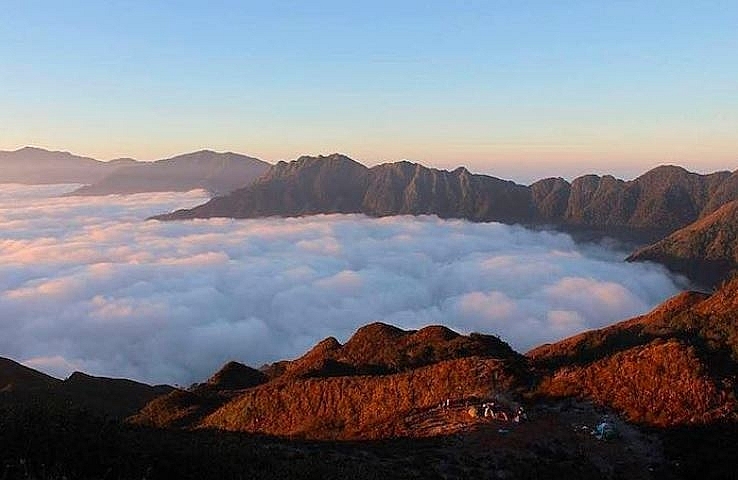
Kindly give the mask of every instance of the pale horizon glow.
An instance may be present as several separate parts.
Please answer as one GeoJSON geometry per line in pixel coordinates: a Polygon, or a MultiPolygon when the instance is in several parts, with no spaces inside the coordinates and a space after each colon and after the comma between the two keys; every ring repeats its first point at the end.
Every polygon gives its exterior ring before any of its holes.
{"type": "Polygon", "coordinates": [[[12,150],[28,145],[73,152],[104,160],[125,156],[150,161],[204,148],[242,153],[273,162],[306,154],[343,153],[367,165],[405,159],[448,170],[462,164],[473,171],[524,182],[550,176],[570,178],[585,173],[607,173],[629,179],[659,164],[677,164],[698,172],[738,169],[738,3],[726,1],[617,2],[471,1],[339,2],[335,0],[252,2],[97,2],[73,0],[60,7],[55,1],[11,2],[3,8],[9,21],[0,26],[0,102],[0,150],[12,150]]]}
{"type": "Polygon", "coordinates": [[[614,160],[605,166],[596,166],[561,158],[559,162],[550,161],[544,165],[534,160],[522,157],[513,165],[500,160],[499,162],[476,162],[468,160],[464,163],[456,163],[445,161],[431,162],[404,157],[373,162],[341,151],[311,152],[301,152],[289,157],[280,157],[270,158],[248,152],[229,150],[222,150],[206,147],[195,148],[191,150],[164,154],[147,158],[137,158],[131,155],[120,155],[107,158],[99,158],[93,155],[75,152],[60,148],[54,148],[35,145],[22,145],[8,150],[13,151],[27,147],[38,148],[50,151],[69,153],[81,157],[87,157],[106,162],[123,158],[132,158],[139,161],[148,162],[170,158],[202,150],[210,150],[220,153],[231,152],[257,158],[274,164],[280,161],[292,161],[304,155],[328,155],[334,153],[344,154],[356,161],[370,167],[384,163],[390,163],[400,161],[411,161],[429,167],[451,171],[459,167],[465,167],[475,174],[485,174],[526,185],[548,177],[561,177],[570,182],[579,176],[592,174],[601,175],[611,175],[624,180],[631,180],[656,167],[666,165],[677,165],[695,173],[706,174],[722,171],[738,171],[738,160],[732,168],[727,161],[726,167],[707,165],[703,162],[657,162],[635,165],[627,165],[614,160]]]}

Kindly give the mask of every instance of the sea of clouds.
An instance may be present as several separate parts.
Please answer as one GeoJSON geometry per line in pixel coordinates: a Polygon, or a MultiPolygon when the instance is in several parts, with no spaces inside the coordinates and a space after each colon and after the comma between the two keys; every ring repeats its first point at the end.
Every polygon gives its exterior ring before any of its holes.
{"type": "Polygon", "coordinates": [[[200,204],[208,198],[202,191],[98,197],[59,197],[77,186],[0,185],[0,354],[61,378],[78,369],[96,375],[127,377],[147,382],[187,384],[205,379],[227,360],[235,359],[254,366],[299,355],[327,335],[344,341],[360,326],[378,320],[409,329],[440,323],[458,331],[497,334],[519,351],[644,313],[679,290],[678,281],[656,265],[623,263],[625,253],[594,245],[577,245],[565,234],[533,231],[514,226],[407,216],[375,219],[357,215],[327,215],[302,218],[243,220],[218,219],[177,222],[144,221],[150,215],[200,204]]]}

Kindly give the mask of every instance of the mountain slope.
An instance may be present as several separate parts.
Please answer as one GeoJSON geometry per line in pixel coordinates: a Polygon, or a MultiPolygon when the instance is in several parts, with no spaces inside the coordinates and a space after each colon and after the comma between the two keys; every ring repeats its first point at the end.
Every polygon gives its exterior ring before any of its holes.
{"type": "Polygon", "coordinates": [[[118,379],[92,376],[79,372],[74,372],[71,376],[56,386],[53,393],[58,397],[107,417],[118,418],[125,418],[138,411],[149,402],[172,391],[172,387],[164,385],[152,386],[126,379],[118,379]]]}
{"type": "MultiPolygon", "coordinates": [[[[623,181],[608,175],[601,177],[594,175],[588,175],[575,179],[572,183],[566,209],[561,219],[565,224],[580,225],[626,227],[645,229],[657,228],[666,231],[672,231],[696,220],[707,206],[709,201],[718,190],[720,185],[731,176],[729,172],[719,172],[707,175],[696,174],[675,166],[659,166],[630,181],[623,181]]],[[[560,207],[555,213],[561,213],[560,207]]]]}
{"type": "Polygon", "coordinates": [[[361,328],[342,346],[333,338],[326,339],[297,360],[275,364],[264,369],[271,380],[238,390],[195,387],[189,391],[175,391],[150,403],[130,420],[137,424],[160,427],[217,428],[281,435],[298,435],[310,438],[384,438],[395,435],[412,435],[413,430],[406,425],[405,418],[414,411],[431,408],[448,398],[488,397],[497,391],[509,391],[525,377],[522,357],[496,337],[474,334],[466,337],[441,326],[427,327],[418,331],[407,331],[377,322],[361,328]]]}
{"type": "Polygon", "coordinates": [[[67,408],[72,407],[82,409],[103,417],[121,419],[138,411],[151,401],[170,392],[172,388],[164,385],[152,386],[125,379],[116,379],[101,377],[95,377],[78,372],[73,373],[70,377],[62,381],[8,359],[0,357],[0,405],[7,404],[34,402],[46,403],[57,408],[67,408]]]}
{"type": "Polygon", "coordinates": [[[250,184],[268,170],[269,164],[258,159],[233,153],[220,153],[204,150],[153,162],[138,162],[120,167],[90,185],[84,186],[72,193],[72,195],[92,195],[125,194],[159,191],[186,191],[199,188],[205,189],[214,194],[223,194],[250,184]]]}
{"type": "Polygon", "coordinates": [[[446,361],[402,373],[385,375],[295,379],[286,382],[278,380],[244,392],[223,405],[199,422],[198,427],[263,433],[284,436],[331,439],[359,439],[382,438],[412,435],[412,426],[406,425],[405,418],[414,411],[433,408],[447,398],[491,397],[495,389],[509,391],[516,385],[516,377],[505,363],[499,360],[470,357],[446,361]]]}
{"type": "Polygon", "coordinates": [[[702,217],[706,216],[717,210],[723,205],[738,199],[738,170],[736,170],[726,179],[719,184],[711,194],[708,203],[701,213],[702,217]]]}
{"type": "Polygon", "coordinates": [[[137,412],[131,412],[133,423],[141,424],[158,427],[182,427],[194,424],[206,415],[222,405],[240,391],[260,385],[268,381],[268,377],[262,372],[237,362],[232,361],[227,363],[204,383],[196,384],[188,390],[174,389],[166,394],[153,399],[137,412]]]}
{"type": "Polygon", "coordinates": [[[471,423],[464,417],[433,418],[436,405],[448,398],[456,405],[468,405],[497,396],[513,404],[526,396],[531,404],[547,408],[563,399],[580,398],[620,413],[628,421],[660,428],[710,424],[738,419],[735,380],[738,368],[738,279],[711,295],[694,292],[681,293],[647,314],[600,330],[586,332],[554,344],[543,345],[521,357],[496,337],[477,335],[463,336],[438,325],[411,332],[380,323],[364,326],[342,346],[335,338],[327,338],[297,360],[276,363],[264,369],[269,379],[237,390],[219,389],[178,391],[152,402],[131,420],[138,424],[162,427],[208,428],[320,439],[358,439],[432,435],[450,421],[459,429],[471,423]],[[435,428],[425,428],[431,420],[435,428]]]}
{"type": "Polygon", "coordinates": [[[342,155],[335,154],[327,157],[303,157],[291,163],[280,162],[273,166],[264,176],[248,187],[237,190],[226,196],[213,198],[208,202],[191,210],[182,210],[156,218],[172,220],[176,219],[221,217],[248,218],[275,216],[294,216],[324,213],[359,213],[362,195],[366,184],[367,168],[342,155]]]}
{"type": "Polygon", "coordinates": [[[231,361],[204,383],[187,390],[173,390],[152,400],[126,423],[118,423],[103,411],[89,408],[96,396],[110,412],[107,402],[122,397],[124,408],[163,387],[147,387],[124,380],[102,379],[76,373],[63,382],[0,358],[0,385],[11,383],[22,388],[0,391],[0,452],[10,478],[44,478],[44,467],[53,464],[56,472],[86,472],[87,478],[170,476],[174,470],[189,478],[235,478],[246,473],[261,478],[289,478],[309,475],[318,478],[728,478],[734,476],[738,417],[736,382],[738,366],[738,282],[728,282],[711,295],[689,291],[673,297],[648,314],[534,349],[523,358],[496,337],[458,334],[438,325],[410,332],[378,322],[361,328],[343,345],[330,336],[300,358],[270,366],[265,373],[231,361]],[[478,416],[480,403],[493,398],[504,408],[513,410],[523,403],[530,418],[521,423],[478,416]],[[609,441],[598,440],[588,430],[603,420],[604,413],[620,435],[609,441]],[[28,465],[26,472],[7,465],[28,465]],[[438,405],[450,398],[448,408],[438,405]],[[346,370],[333,370],[337,362],[346,370]]]}
{"type": "Polygon", "coordinates": [[[561,342],[536,348],[526,355],[541,377],[537,392],[545,397],[584,397],[622,412],[629,421],[664,427],[697,423],[702,424],[722,420],[735,420],[737,411],[735,378],[738,371],[738,318],[736,312],[738,293],[738,280],[724,285],[716,294],[682,293],[646,315],[599,330],[586,332],[561,342]]]}
{"type": "Polygon", "coordinates": [[[676,272],[684,274],[696,281],[708,286],[717,284],[738,268],[738,200],[727,204],[705,217],[684,228],[677,231],[657,243],[639,250],[629,257],[628,261],[652,261],[660,263],[676,272]]]}
{"type": "Polygon", "coordinates": [[[0,392],[26,391],[30,390],[47,389],[59,383],[59,380],[32,369],[24,366],[10,359],[0,357],[0,392]]]}

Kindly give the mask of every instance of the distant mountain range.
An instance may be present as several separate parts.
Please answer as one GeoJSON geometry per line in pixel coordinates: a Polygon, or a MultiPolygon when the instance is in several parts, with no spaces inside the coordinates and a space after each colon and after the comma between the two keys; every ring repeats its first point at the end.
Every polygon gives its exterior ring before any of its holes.
{"type": "Polygon", "coordinates": [[[727,201],[738,199],[738,189],[722,188],[726,182],[731,186],[737,175],[726,172],[700,175],[675,166],[658,167],[631,181],[623,181],[610,176],[585,175],[570,183],[560,178],[544,179],[527,186],[485,175],[473,174],[462,167],[450,172],[407,162],[388,163],[368,168],[343,155],[312,157],[305,156],[289,163],[279,162],[253,184],[189,210],[182,210],[159,218],[164,220],[209,217],[253,218],[273,215],[296,216],[323,213],[361,213],[372,216],[435,214],[443,218],[463,218],[475,221],[497,221],[509,223],[583,226],[606,229],[622,228],[648,230],[673,231],[709,213],[727,201]]]}
{"type": "Polygon", "coordinates": [[[57,183],[79,183],[85,185],[70,195],[100,195],[137,193],[161,191],[185,191],[202,188],[214,195],[226,193],[249,184],[268,170],[270,164],[255,158],[233,153],[220,153],[204,150],[152,162],[142,162],[131,159],[121,159],[105,162],[89,158],[76,156],[66,152],[54,152],[32,147],[27,147],[11,152],[0,152],[0,183],[48,184],[57,183]]]}
{"type": "Polygon", "coordinates": [[[25,147],[15,151],[0,151],[0,182],[5,183],[38,184],[50,184],[71,183],[90,184],[100,180],[121,166],[136,164],[136,160],[128,159],[114,160],[110,162],[102,162],[91,158],[77,156],[67,152],[50,151],[33,147],[25,147]]]}
{"type": "MultiPolygon", "coordinates": [[[[355,460],[368,467],[361,459],[372,444],[339,442],[395,439],[391,452],[427,449],[444,458],[449,454],[449,438],[468,455],[488,455],[479,472],[505,460],[506,468],[521,475],[535,468],[534,478],[558,478],[565,471],[568,478],[622,478],[605,474],[616,462],[625,478],[680,478],[690,478],[698,472],[709,478],[723,478],[733,472],[738,420],[735,379],[738,366],[738,283],[735,279],[711,295],[685,291],[645,315],[539,347],[521,356],[496,336],[477,334],[461,335],[439,325],[408,331],[378,322],[361,328],[343,345],[330,336],[298,359],[271,364],[259,370],[231,361],[204,383],[185,389],[151,387],[124,380],[103,379],[76,373],[62,382],[8,360],[0,358],[0,423],[28,446],[48,437],[43,422],[58,422],[80,443],[78,429],[90,429],[94,439],[114,442],[110,461],[119,464],[115,452],[146,453],[140,443],[150,434],[167,440],[166,456],[194,444],[203,449],[238,451],[243,442],[262,453],[251,462],[292,462],[310,439],[319,440],[313,453],[360,445],[363,452],[355,460]],[[71,422],[59,413],[81,407],[113,419],[132,413],[124,424],[116,424],[113,440],[98,435],[115,424],[89,427],[73,415],[71,422]],[[621,436],[602,444],[589,432],[605,416],[621,436]],[[493,400],[509,417],[485,418],[481,403],[493,400]],[[528,419],[517,425],[511,418],[521,405],[528,413],[528,419]],[[283,444],[265,449],[251,446],[251,439],[283,444]],[[293,453],[282,458],[281,448],[287,448],[293,453]],[[187,431],[187,436],[175,437],[177,431],[187,431]],[[34,415],[19,414],[30,407],[34,415]]],[[[56,454],[67,462],[88,461],[74,449],[56,454]]],[[[396,478],[405,478],[419,466],[397,466],[396,478]]],[[[44,458],[45,452],[41,449],[21,454],[44,458]]],[[[449,476],[466,479],[466,470],[449,476]]],[[[17,439],[6,448],[16,452],[17,439]]]]}
{"type": "Polygon", "coordinates": [[[556,228],[571,233],[577,238],[589,239],[610,236],[629,241],[639,248],[628,260],[659,262],[705,286],[713,286],[730,276],[738,267],[738,258],[732,242],[736,235],[735,210],[721,207],[738,200],[738,172],[723,171],[704,175],[691,172],[677,166],[659,166],[628,182],[611,176],[586,175],[569,182],[561,178],[546,178],[528,186],[486,175],[474,174],[462,167],[449,172],[405,161],[382,164],[369,168],[344,155],[304,156],[290,162],[281,161],[274,165],[243,155],[205,150],[153,162],[139,162],[128,158],[104,162],[67,153],[28,147],[13,152],[0,152],[0,182],[35,183],[81,183],[86,184],[69,195],[97,195],[206,189],[215,197],[201,206],[152,217],[161,220],[174,220],[217,217],[250,218],[338,213],[359,213],[377,217],[395,215],[437,215],[442,218],[461,218],[480,222],[493,221],[539,228],[556,228]]]}
{"type": "MultiPolygon", "coordinates": [[[[214,198],[201,206],[154,217],[161,220],[220,217],[249,218],[337,213],[361,213],[372,216],[435,214],[442,218],[462,218],[474,221],[493,221],[539,227],[554,227],[585,236],[608,235],[626,239],[641,245],[660,240],[677,230],[709,216],[724,204],[738,199],[738,172],[718,172],[706,175],[696,174],[676,166],[657,167],[629,182],[609,176],[586,175],[569,182],[561,178],[544,179],[527,186],[485,175],[473,174],[462,167],[452,171],[434,169],[407,162],[389,163],[367,168],[342,154],[317,157],[304,156],[292,162],[280,162],[252,184],[224,196],[214,198]]],[[[665,262],[669,266],[700,281],[715,284],[715,278],[725,278],[724,267],[718,277],[694,275],[701,267],[665,262]]],[[[633,255],[632,260],[657,260],[662,257],[633,255]]],[[[718,260],[723,261],[723,253],[713,250],[718,260]]],[[[734,268],[734,259],[724,264],[734,268]]]]}

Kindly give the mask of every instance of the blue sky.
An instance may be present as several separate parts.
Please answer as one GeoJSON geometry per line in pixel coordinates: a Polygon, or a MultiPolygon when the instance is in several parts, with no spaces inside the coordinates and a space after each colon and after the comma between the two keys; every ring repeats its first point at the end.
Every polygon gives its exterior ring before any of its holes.
{"type": "Polygon", "coordinates": [[[239,151],[272,161],[310,154],[340,151],[368,164],[407,159],[446,168],[464,164],[473,170],[525,181],[549,175],[571,176],[586,172],[610,172],[629,177],[660,163],[676,163],[700,171],[738,168],[738,2],[512,1],[336,2],[217,2],[44,2],[2,1],[5,19],[0,26],[0,149],[13,149],[30,144],[108,159],[121,156],[153,159],[202,148],[239,151]]]}

